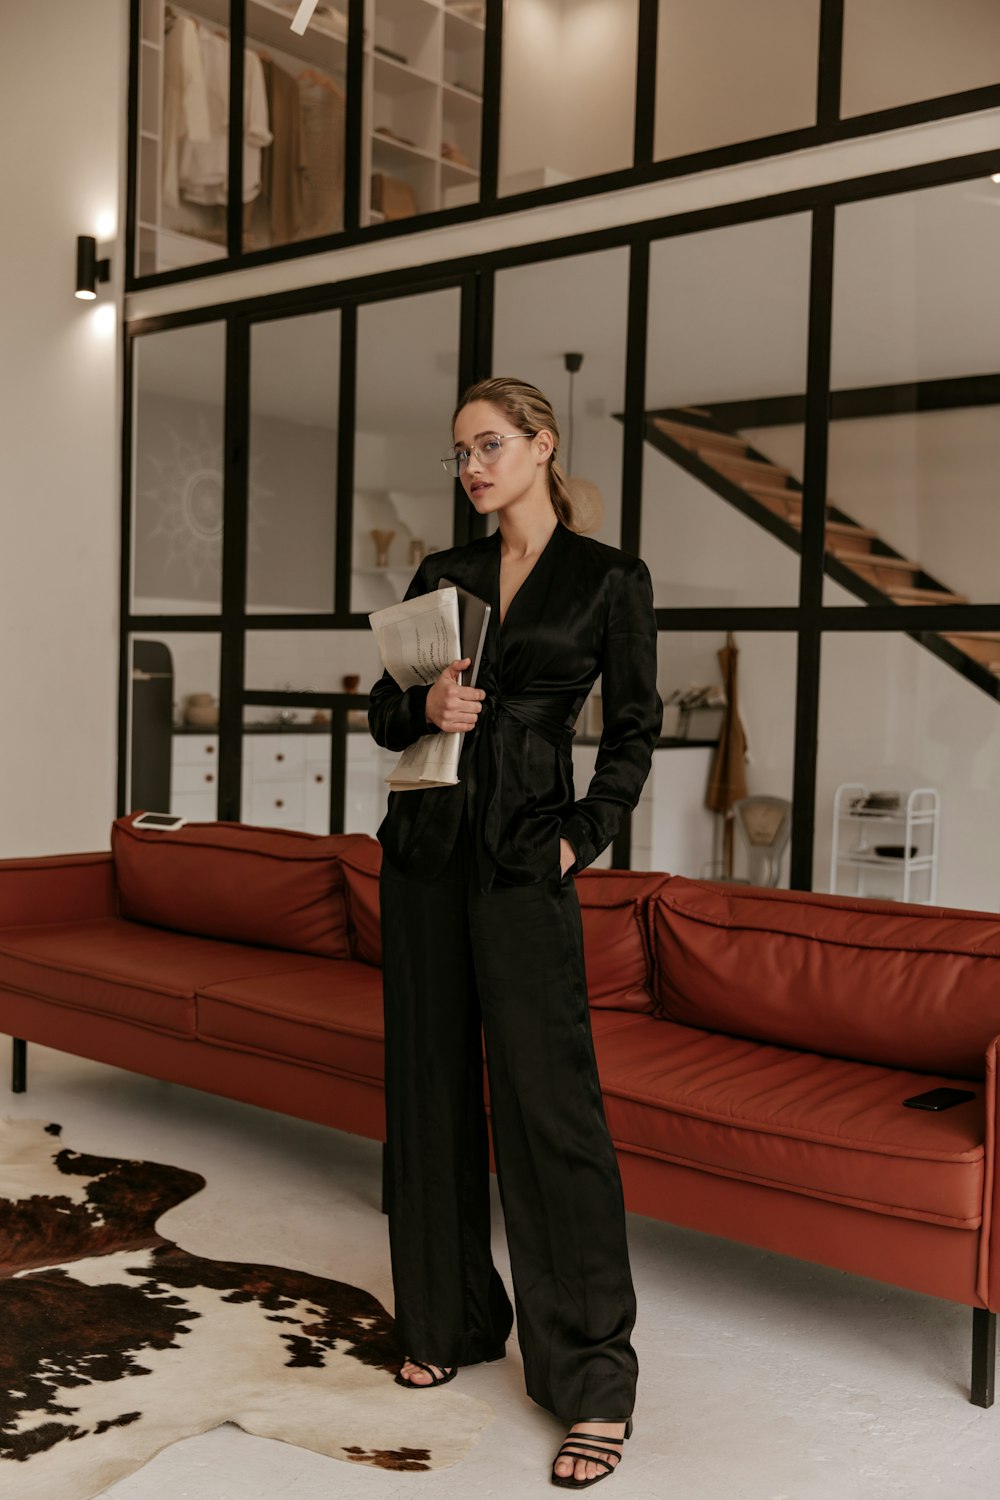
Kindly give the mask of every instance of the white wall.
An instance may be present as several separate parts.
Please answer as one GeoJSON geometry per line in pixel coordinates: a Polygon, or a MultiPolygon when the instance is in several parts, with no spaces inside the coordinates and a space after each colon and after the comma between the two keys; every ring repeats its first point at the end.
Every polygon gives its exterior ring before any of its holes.
{"type": "MultiPolygon", "coordinates": [[[[44,5],[14,4],[3,4],[0,56],[0,193],[5,227],[0,245],[0,365],[3,393],[0,409],[0,688],[5,723],[0,745],[0,856],[107,847],[114,804],[116,733],[120,420],[117,408],[119,321],[107,286],[96,304],[74,299],[75,236],[97,232],[101,215],[117,220],[120,142],[124,112],[125,0],[47,0],[44,5]]],[[[121,276],[119,254],[112,273],[121,276]]]]}
{"type": "Polygon", "coordinates": [[[625,168],[633,162],[638,0],[507,0],[504,24],[504,78],[501,121],[500,192],[508,192],[625,168]]]}

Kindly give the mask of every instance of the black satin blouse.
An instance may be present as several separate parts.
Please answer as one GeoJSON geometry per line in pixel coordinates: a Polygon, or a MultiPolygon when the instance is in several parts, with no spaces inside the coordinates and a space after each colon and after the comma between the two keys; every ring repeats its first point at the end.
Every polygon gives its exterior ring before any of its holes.
{"type": "MultiPolygon", "coordinates": [[[[376,835],[395,868],[417,877],[434,878],[447,862],[466,806],[475,842],[480,889],[488,890],[495,880],[526,885],[560,874],[560,837],[567,838],[577,856],[566,876],[589,865],[605,849],[639,798],[662,725],[662,704],[656,689],[657,634],[650,574],[644,560],[558,524],[499,622],[500,533],[425,556],[406,592],[406,600],[436,588],[441,577],[460,584],[492,605],[477,685],[486,692],[475,728],[464,735],[456,786],[389,793],[387,811],[376,835]],[[603,731],[587,794],[575,798],[571,747],[575,721],[598,675],[602,676],[603,731]]],[[[400,752],[421,735],[441,731],[426,719],[427,685],[401,691],[387,671],[371,689],[368,722],[377,744],[400,752]]]]}

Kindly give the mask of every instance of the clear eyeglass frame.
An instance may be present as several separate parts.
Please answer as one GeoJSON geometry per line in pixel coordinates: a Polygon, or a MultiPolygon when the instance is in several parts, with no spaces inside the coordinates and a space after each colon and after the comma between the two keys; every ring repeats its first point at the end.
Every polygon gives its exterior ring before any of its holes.
{"type": "Polygon", "coordinates": [[[503,443],[513,438],[524,437],[534,437],[536,433],[520,433],[508,434],[489,433],[481,435],[478,443],[468,448],[463,448],[441,459],[442,466],[451,477],[458,478],[468,462],[470,456],[474,453],[485,467],[493,466],[500,458],[503,450],[503,443]]]}

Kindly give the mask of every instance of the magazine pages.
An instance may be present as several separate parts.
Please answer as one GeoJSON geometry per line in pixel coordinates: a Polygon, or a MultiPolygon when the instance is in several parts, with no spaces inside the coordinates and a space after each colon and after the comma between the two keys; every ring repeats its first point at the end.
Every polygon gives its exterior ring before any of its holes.
{"type": "MultiPolygon", "coordinates": [[[[463,684],[474,686],[491,607],[460,587],[452,584],[369,614],[384,666],[403,691],[415,685],[431,684],[451,662],[464,656],[471,657],[472,668],[462,673],[463,684]]],[[[424,734],[404,751],[385,781],[391,790],[401,791],[456,784],[463,732],[424,734]]]]}

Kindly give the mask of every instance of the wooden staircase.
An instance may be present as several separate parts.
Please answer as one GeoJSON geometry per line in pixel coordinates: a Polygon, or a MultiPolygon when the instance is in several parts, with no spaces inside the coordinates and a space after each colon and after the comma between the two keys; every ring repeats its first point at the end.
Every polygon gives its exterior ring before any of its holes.
{"type": "MultiPolygon", "coordinates": [[[[651,445],[795,550],[801,551],[802,487],[787,468],[766,458],[738,435],[716,426],[708,412],[694,406],[647,413],[646,436],[651,445]]],[[[831,501],[826,506],[824,571],[835,581],[869,605],[968,604],[967,596],[949,590],[917,561],[901,556],[875,531],[859,524],[831,501]]],[[[1000,632],[972,631],[943,633],[923,631],[913,637],[996,699],[1000,699],[1000,632]]]]}

